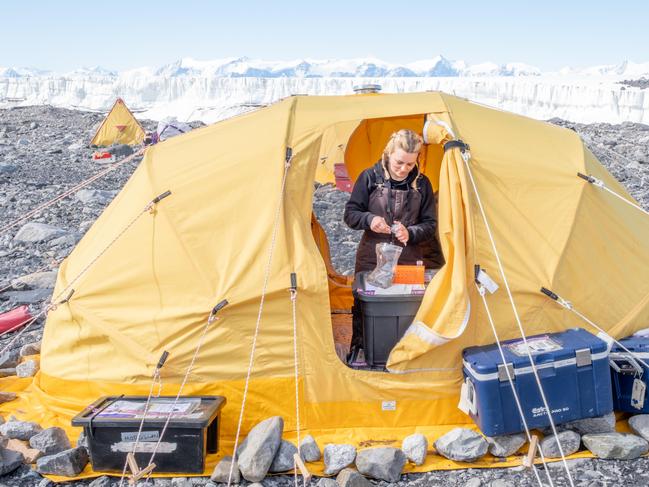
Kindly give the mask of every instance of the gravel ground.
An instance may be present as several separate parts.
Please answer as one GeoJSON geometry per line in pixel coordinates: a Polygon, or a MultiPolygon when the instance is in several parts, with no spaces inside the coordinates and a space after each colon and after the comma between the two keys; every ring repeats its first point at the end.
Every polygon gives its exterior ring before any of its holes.
{"type": "MultiPolygon", "coordinates": [[[[94,174],[106,167],[90,160],[93,150],[86,146],[103,116],[99,114],[41,106],[0,110],[0,227],[94,174]]],[[[132,173],[139,161],[135,159],[92,184],[89,188],[97,191],[84,194],[81,201],[76,197],[67,198],[30,220],[51,225],[61,230],[57,237],[40,243],[16,243],[14,238],[20,226],[0,236],[0,312],[27,302],[33,311],[38,311],[51,292],[11,284],[14,279],[40,270],[57,269],[53,262],[65,257],[132,173]]],[[[629,123],[619,125],[603,124],[575,124],[560,120],[550,120],[555,124],[575,129],[599,159],[645,208],[649,208],[649,126],[629,123]]],[[[348,195],[328,186],[318,186],[315,191],[314,210],[329,236],[334,267],[341,273],[351,274],[353,267],[355,249],[361,233],[347,228],[342,221],[342,210],[348,195]]],[[[405,475],[399,483],[372,482],[374,485],[425,486],[530,486],[538,484],[530,472],[514,469],[463,470],[405,475]]],[[[648,459],[631,461],[573,460],[571,469],[577,486],[632,486],[649,485],[648,459]]],[[[0,477],[0,486],[44,486],[48,483],[26,466],[7,476],[0,477]]],[[[206,484],[207,479],[156,479],[155,486],[182,487],[206,484]]],[[[11,347],[41,340],[43,322],[40,320],[11,347]]],[[[263,480],[266,487],[293,486],[293,477],[278,476],[263,480]]],[[[553,464],[550,469],[555,485],[568,485],[559,464],[553,464]]],[[[12,337],[0,337],[0,346],[4,346],[12,337]]],[[[147,131],[155,126],[155,122],[144,121],[147,131]]],[[[90,483],[81,481],[70,485],[84,486],[90,483]]]]}

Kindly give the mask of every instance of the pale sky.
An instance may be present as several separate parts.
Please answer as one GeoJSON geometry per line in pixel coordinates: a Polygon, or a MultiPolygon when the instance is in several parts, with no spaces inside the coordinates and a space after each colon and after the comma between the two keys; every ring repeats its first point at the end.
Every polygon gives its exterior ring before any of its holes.
{"type": "Polygon", "coordinates": [[[82,1],[6,0],[0,4],[0,66],[33,67],[58,71],[96,65],[117,70],[145,66],[159,66],[184,57],[206,60],[242,56],[272,60],[374,57],[393,63],[406,63],[441,55],[453,60],[463,60],[470,64],[489,61],[497,63],[524,62],[548,71],[566,66],[583,67],[601,64],[616,64],[625,60],[649,62],[649,1],[620,2],[571,0],[515,1],[414,1],[406,2],[331,0],[318,2],[298,1],[204,1],[195,0],[150,2],[133,0],[82,1]]]}

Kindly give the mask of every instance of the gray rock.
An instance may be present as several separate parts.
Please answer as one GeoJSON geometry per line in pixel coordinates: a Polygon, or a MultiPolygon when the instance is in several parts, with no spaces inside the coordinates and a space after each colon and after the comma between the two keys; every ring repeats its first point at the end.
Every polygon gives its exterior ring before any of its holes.
{"type": "Polygon", "coordinates": [[[35,360],[28,360],[16,366],[16,375],[21,378],[32,377],[38,372],[39,368],[39,362],[35,360]]]}
{"type": "Polygon", "coordinates": [[[471,430],[463,428],[455,428],[435,441],[434,445],[439,454],[447,458],[455,461],[474,462],[486,454],[488,449],[488,444],[483,436],[471,430]]]}
{"type": "Polygon", "coordinates": [[[464,486],[465,487],[482,487],[483,485],[483,483],[481,479],[477,478],[472,478],[474,479],[470,479],[464,486]]]}
{"type": "Polygon", "coordinates": [[[10,439],[17,439],[27,441],[33,436],[41,432],[42,430],[41,426],[36,423],[20,421],[10,421],[0,425],[0,434],[10,439]]]}
{"type": "Polygon", "coordinates": [[[371,487],[371,483],[360,473],[350,468],[345,468],[337,474],[336,481],[338,487],[371,487]]]}
{"type": "Polygon", "coordinates": [[[314,438],[310,435],[306,435],[302,440],[299,447],[300,454],[302,459],[306,462],[315,462],[320,460],[322,455],[320,450],[314,438]]]}
{"type": "Polygon", "coordinates": [[[20,363],[21,358],[19,352],[15,350],[11,351],[7,351],[1,354],[0,355],[0,368],[13,368],[20,363]]]}
{"type": "MultiPolygon", "coordinates": [[[[219,462],[216,466],[210,478],[211,481],[219,483],[228,483],[232,461],[232,456],[224,456],[219,462]]],[[[241,477],[239,469],[235,461],[235,464],[232,468],[232,483],[237,484],[241,482],[241,477]]]]}
{"type": "Polygon", "coordinates": [[[408,460],[418,465],[422,465],[425,461],[428,447],[428,439],[422,434],[416,433],[407,437],[403,440],[401,448],[408,460]]]}
{"type": "Polygon", "coordinates": [[[57,276],[57,271],[49,271],[47,272],[38,272],[25,275],[13,280],[11,285],[16,289],[22,289],[26,287],[32,289],[47,289],[54,288],[57,276]]]}
{"type": "Polygon", "coordinates": [[[4,294],[16,305],[29,304],[37,304],[42,302],[48,299],[52,294],[52,289],[35,289],[37,290],[25,291],[12,291],[4,294]]]}
{"type": "Polygon", "coordinates": [[[29,140],[24,138],[19,138],[17,142],[17,145],[26,146],[30,144],[29,140]]]}
{"type": "Polygon", "coordinates": [[[334,475],[339,473],[344,468],[352,464],[356,457],[356,449],[353,445],[347,444],[327,444],[324,449],[324,473],[327,475],[334,475]]]}
{"type": "Polygon", "coordinates": [[[14,368],[4,368],[0,369],[0,377],[6,377],[15,376],[16,374],[16,369],[14,368]]]}
{"type": "Polygon", "coordinates": [[[71,233],[52,239],[49,243],[49,248],[57,248],[73,246],[81,239],[82,235],[77,233],[71,233]]]}
{"type": "Polygon", "coordinates": [[[628,423],[631,430],[636,434],[649,441],[649,414],[640,414],[629,418],[628,423]]]}
{"type": "Polygon", "coordinates": [[[291,443],[285,440],[282,440],[275,456],[269,470],[272,473],[285,472],[294,468],[294,454],[298,453],[297,447],[291,443]]]}
{"type": "Polygon", "coordinates": [[[0,476],[7,474],[15,470],[22,465],[23,461],[23,457],[21,453],[11,450],[0,447],[0,476]]]}
{"type": "Polygon", "coordinates": [[[34,343],[29,343],[22,346],[20,350],[20,356],[23,357],[39,354],[41,349],[41,342],[32,342],[34,343]]]}
{"type": "MultiPolygon", "coordinates": [[[[11,401],[16,399],[17,395],[16,393],[12,392],[0,392],[0,404],[3,403],[11,401]]],[[[0,421],[0,425],[3,424],[4,420],[0,421]]]]}
{"type": "Polygon", "coordinates": [[[546,458],[561,458],[561,453],[557,442],[557,437],[559,441],[563,450],[564,455],[567,456],[572,454],[579,450],[581,439],[580,435],[574,431],[568,430],[557,433],[559,434],[555,437],[554,435],[543,438],[540,443],[540,447],[546,458]]]}
{"type": "Polygon", "coordinates": [[[500,479],[495,479],[489,483],[489,487],[515,487],[513,486],[515,485],[510,482],[500,479]]]}
{"type": "Polygon", "coordinates": [[[518,451],[526,442],[526,436],[523,434],[513,434],[511,435],[505,435],[493,437],[486,437],[486,439],[489,444],[489,453],[496,457],[500,457],[504,458],[512,455],[518,451]]]}
{"type": "Polygon", "coordinates": [[[36,465],[36,471],[42,474],[61,475],[59,476],[73,477],[79,474],[84,469],[88,462],[88,455],[86,449],[82,447],[77,447],[52,455],[39,458],[36,465]]]}
{"type": "Polygon", "coordinates": [[[615,432],[616,421],[615,414],[612,412],[603,416],[591,418],[587,418],[564,423],[561,425],[563,428],[575,431],[581,435],[587,434],[615,432]]]}
{"type": "Polygon", "coordinates": [[[129,145],[123,144],[117,144],[107,148],[106,151],[117,157],[123,157],[131,155],[134,151],[129,145]]]}
{"type": "Polygon", "coordinates": [[[397,482],[407,461],[406,456],[402,450],[394,447],[380,447],[363,450],[357,453],[355,462],[358,470],[363,475],[379,480],[383,480],[387,482],[397,482]]]}
{"type": "Polygon", "coordinates": [[[283,428],[283,418],[276,416],[265,420],[253,427],[238,452],[238,462],[239,468],[243,477],[250,482],[257,482],[262,480],[266,475],[275,456],[280,445],[283,428]]]}
{"type": "Polygon", "coordinates": [[[30,222],[21,227],[20,229],[14,237],[14,241],[32,243],[47,241],[66,234],[67,232],[61,228],[42,223],[30,222]]]}
{"type": "Polygon", "coordinates": [[[75,199],[80,202],[84,204],[99,204],[104,205],[110,203],[113,199],[117,193],[116,191],[100,190],[94,189],[82,189],[75,194],[75,199]]]}
{"type": "Polygon", "coordinates": [[[316,485],[316,487],[339,487],[339,485],[336,480],[330,478],[322,477],[324,478],[320,478],[316,485]]]}
{"type": "Polygon", "coordinates": [[[246,487],[263,487],[265,486],[261,483],[259,482],[255,482],[250,484],[246,487]]]}
{"type": "Polygon", "coordinates": [[[38,127],[38,123],[34,121],[32,121],[29,126],[31,130],[33,130],[37,128],[38,127]]]}
{"type": "Polygon", "coordinates": [[[596,456],[600,458],[624,460],[635,459],[649,451],[649,443],[644,439],[636,435],[623,433],[601,433],[599,434],[589,434],[582,437],[583,444],[596,456]]]}
{"type": "Polygon", "coordinates": [[[112,480],[107,476],[102,476],[97,478],[90,483],[88,487],[111,487],[112,485],[112,480]]]}
{"type": "Polygon", "coordinates": [[[66,433],[62,428],[56,427],[52,427],[46,429],[30,438],[29,443],[31,447],[40,451],[43,452],[44,456],[51,455],[70,449],[71,445],[66,433]]]}
{"type": "Polygon", "coordinates": [[[11,174],[18,170],[18,166],[10,164],[3,163],[1,164],[0,165],[0,174],[11,174]]]}
{"type": "Polygon", "coordinates": [[[77,440],[76,445],[78,447],[83,447],[87,449],[89,448],[88,441],[88,439],[85,433],[86,432],[82,430],[77,440]]]}
{"type": "Polygon", "coordinates": [[[51,487],[55,485],[55,483],[49,479],[45,478],[43,478],[39,483],[37,487],[51,487]]]}

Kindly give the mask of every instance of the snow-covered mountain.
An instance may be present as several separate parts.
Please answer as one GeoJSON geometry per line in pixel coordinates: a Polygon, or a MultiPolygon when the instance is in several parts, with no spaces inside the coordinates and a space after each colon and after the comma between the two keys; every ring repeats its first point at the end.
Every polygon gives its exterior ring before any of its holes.
{"type": "Polygon", "coordinates": [[[384,92],[403,92],[429,90],[440,90],[499,108],[542,119],[557,117],[585,123],[600,121],[615,123],[626,121],[649,123],[649,90],[623,85],[620,80],[649,78],[649,63],[639,64],[626,61],[617,65],[605,65],[578,69],[567,67],[555,72],[543,72],[536,67],[521,63],[498,64],[489,62],[472,65],[438,56],[431,59],[402,64],[389,63],[375,58],[317,60],[267,61],[243,57],[201,61],[187,57],[159,67],[144,67],[117,72],[97,66],[80,68],[66,73],[55,73],[32,68],[0,67],[0,107],[20,105],[45,104],[94,110],[108,110],[118,95],[140,116],[158,119],[171,115],[183,120],[201,119],[206,122],[212,122],[294,94],[327,95],[352,93],[355,85],[373,83],[381,85],[384,92]]]}

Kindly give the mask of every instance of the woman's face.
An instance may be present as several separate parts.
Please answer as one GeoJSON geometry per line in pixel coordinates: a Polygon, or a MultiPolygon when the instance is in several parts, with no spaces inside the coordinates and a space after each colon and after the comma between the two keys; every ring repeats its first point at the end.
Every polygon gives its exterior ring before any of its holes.
{"type": "Polygon", "coordinates": [[[390,172],[393,179],[397,181],[401,181],[405,179],[415,166],[418,158],[418,153],[409,153],[400,148],[397,148],[390,154],[388,163],[390,172]]]}

